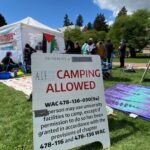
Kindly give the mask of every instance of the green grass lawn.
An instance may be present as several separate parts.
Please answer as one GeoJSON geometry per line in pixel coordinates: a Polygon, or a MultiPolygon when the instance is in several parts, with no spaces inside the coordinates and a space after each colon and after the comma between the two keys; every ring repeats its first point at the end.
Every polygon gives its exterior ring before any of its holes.
{"type": "MultiPolygon", "coordinates": [[[[150,59],[150,55],[146,55],[142,53],[136,53],[136,58],[132,58],[128,57],[128,59],[126,56],[125,61],[125,62],[130,63],[148,63],[148,62],[150,59]]],[[[118,51],[115,52],[116,56],[117,57],[113,58],[113,62],[119,62],[119,60],[118,51]]]]}
{"type": "MultiPolygon", "coordinates": [[[[145,57],[141,57],[139,58],[125,58],[125,63],[148,63],[150,59],[150,57],[147,57],[143,58],[145,57]]],[[[116,58],[113,58],[113,62],[119,62],[119,58],[118,57],[114,57],[116,58]]]]}
{"type": "MultiPolygon", "coordinates": [[[[32,106],[31,108],[32,103],[27,101],[25,95],[21,92],[15,90],[4,85],[0,83],[0,150],[33,150],[32,115],[32,106]]],[[[131,118],[126,114],[119,111],[115,110],[115,116],[108,118],[110,131],[111,146],[110,150],[150,150],[150,122],[140,118],[135,119],[131,118]]],[[[110,79],[104,82],[105,88],[109,87],[119,82],[134,84],[139,84],[142,75],[144,70],[136,70],[136,73],[124,73],[118,68],[114,68],[112,72],[113,77],[110,79]]],[[[98,143],[93,143],[79,148],[75,148],[72,150],[100,150],[102,146],[98,143]]],[[[146,77],[148,81],[141,84],[150,86],[150,70],[146,77]]]]}

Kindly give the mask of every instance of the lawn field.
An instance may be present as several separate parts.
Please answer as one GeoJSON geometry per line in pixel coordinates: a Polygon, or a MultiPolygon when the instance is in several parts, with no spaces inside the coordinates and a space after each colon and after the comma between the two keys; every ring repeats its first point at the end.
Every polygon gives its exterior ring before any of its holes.
{"type": "MultiPolygon", "coordinates": [[[[4,84],[0,83],[0,150],[33,150],[32,119],[32,102],[28,102],[25,96],[22,92],[17,91],[4,85],[4,84]]],[[[143,119],[139,118],[134,119],[129,117],[128,114],[123,113],[119,111],[115,110],[115,116],[110,116],[108,117],[110,133],[111,146],[110,150],[150,150],[150,122],[143,119]]],[[[144,71],[145,70],[136,70],[136,73],[124,73],[121,69],[117,68],[113,68],[112,73],[112,78],[104,82],[105,89],[119,82],[134,84],[138,84],[144,71]]],[[[91,144],[80,147],[72,149],[74,150],[98,150],[102,149],[100,143],[93,143],[91,144]]],[[[150,70],[147,74],[146,79],[141,85],[150,85],[150,70]]]]}
{"type": "MultiPolygon", "coordinates": [[[[148,63],[150,60],[150,56],[149,58],[147,57],[143,58],[125,58],[125,63],[148,63]]],[[[113,58],[113,62],[119,62],[119,58],[118,57],[114,57],[116,58],[113,58]]]]}

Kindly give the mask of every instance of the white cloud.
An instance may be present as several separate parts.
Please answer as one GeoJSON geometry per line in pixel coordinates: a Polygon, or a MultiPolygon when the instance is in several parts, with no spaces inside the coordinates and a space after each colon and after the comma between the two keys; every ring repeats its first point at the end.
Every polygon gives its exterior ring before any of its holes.
{"type": "Polygon", "coordinates": [[[115,22],[112,20],[108,21],[107,23],[109,26],[113,24],[115,22]]]}
{"type": "Polygon", "coordinates": [[[94,0],[92,1],[102,9],[105,9],[113,11],[114,16],[116,16],[116,15],[123,6],[125,6],[128,11],[128,14],[133,14],[131,13],[138,9],[146,8],[150,10],[150,0],[94,0]]]}

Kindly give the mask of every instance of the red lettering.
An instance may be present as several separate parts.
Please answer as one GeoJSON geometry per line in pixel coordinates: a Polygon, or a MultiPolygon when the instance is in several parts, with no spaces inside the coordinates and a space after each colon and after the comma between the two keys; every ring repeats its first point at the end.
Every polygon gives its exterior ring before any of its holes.
{"type": "Polygon", "coordinates": [[[66,87],[67,91],[72,91],[73,89],[73,84],[70,82],[66,84],[66,87]],[[70,88],[69,86],[70,84],[70,88]]]}
{"type": "Polygon", "coordinates": [[[90,89],[94,89],[96,86],[95,82],[94,81],[90,81],[90,89]]]}
{"type": "Polygon", "coordinates": [[[82,78],[85,74],[85,70],[80,70],[80,78],[82,78]]]}
{"type": "Polygon", "coordinates": [[[0,41],[2,42],[6,41],[10,41],[13,40],[13,35],[15,35],[15,33],[7,33],[9,34],[1,35],[0,36],[0,41]]]}
{"type": "Polygon", "coordinates": [[[69,79],[70,77],[68,70],[65,70],[64,74],[64,78],[68,77],[69,79]]]}
{"type": "Polygon", "coordinates": [[[76,91],[80,89],[81,91],[83,88],[83,82],[79,82],[75,83],[74,81],[74,86],[76,91]]]}
{"type": "Polygon", "coordinates": [[[62,70],[58,70],[57,72],[57,76],[59,79],[63,79],[63,77],[60,77],[60,72],[62,72],[62,70]]]}
{"type": "Polygon", "coordinates": [[[48,86],[46,92],[47,94],[49,91],[54,92],[55,92],[53,88],[52,84],[48,84],[48,86]]]}
{"type": "Polygon", "coordinates": [[[77,70],[73,71],[75,70],[69,70],[71,71],[67,70],[62,71],[64,70],[59,70],[57,71],[57,75],[58,79],[73,78],[82,78],[87,77],[85,78],[96,77],[100,77],[100,70],[98,69],[96,70],[77,70]]]}
{"type": "Polygon", "coordinates": [[[63,88],[63,84],[61,82],[61,90],[62,92],[66,92],[65,88],[64,90],[63,88]]]}
{"type": "Polygon", "coordinates": [[[56,84],[57,83],[53,84],[48,84],[48,86],[46,92],[46,93],[51,92],[64,92],[71,91],[76,90],[74,91],[83,90],[87,90],[94,89],[96,87],[96,83],[93,81],[85,81],[81,82],[70,82],[63,84],[64,83],[56,84]]]}
{"type": "Polygon", "coordinates": [[[89,83],[90,82],[86,81],[84,83],[84,89],[89,89],[90,87],[89,88],[89,83]]]}
{"type": "Polygon", "coordinates": [[[57,84],[55,84],[55,92],[59,92],[61,91],[56,88],[58,88],[57,84]]]}
{"type": "Polygon", "coordinates": [[[98,70],[95,70],[95,75],[96,77],[100,77],[100,70],[96,69],[98,70]]]}
{"type": "Polygon", "coordinates": [[[79,78],[79,71],[77,69],[75,72],[72,70],[70,71],[71,77],[72,78],[79,78]]]}

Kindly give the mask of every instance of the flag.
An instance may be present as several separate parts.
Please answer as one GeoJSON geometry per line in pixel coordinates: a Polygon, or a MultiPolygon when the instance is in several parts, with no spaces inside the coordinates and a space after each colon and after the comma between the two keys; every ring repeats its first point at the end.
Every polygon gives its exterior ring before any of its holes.
{"type": "Polygon", "coordinates": [[[56,41],[55,43],[55,36],[53,35],[49,35],[51,34],[44,33],[43,35],[43,39],[44,43],[43,41],[44,45],[44,46],[46,50],[46,52],[51,53],[54,51],[56,41]]]}

